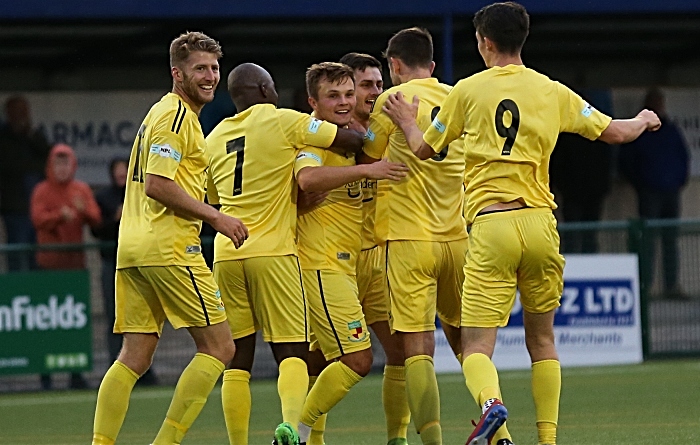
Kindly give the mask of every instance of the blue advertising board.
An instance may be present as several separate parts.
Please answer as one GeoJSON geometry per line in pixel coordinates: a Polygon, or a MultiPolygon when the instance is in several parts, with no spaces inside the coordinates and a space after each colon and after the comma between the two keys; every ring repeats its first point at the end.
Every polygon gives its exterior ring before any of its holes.
{"type": "MultiPolygon", "coordinates": [[[[642,361],[642,346],[638,267],[637,255],[567,255],[564,276],[564,289],[560,305],[555,314],[555,339],[562,366],[586,366],[612,364],[637,363],[642,361]]],[[[507,327],[499,329],[493,360],[499,369],[525,369],[530,367],[530,360],[525,345],[525,336],[523,326],[523,310],[517,297],[507,327]]],[[[443,372],[459,372],[460,368],[448,346],[440,329],[436,334],[436,370],[443,372]]]]}

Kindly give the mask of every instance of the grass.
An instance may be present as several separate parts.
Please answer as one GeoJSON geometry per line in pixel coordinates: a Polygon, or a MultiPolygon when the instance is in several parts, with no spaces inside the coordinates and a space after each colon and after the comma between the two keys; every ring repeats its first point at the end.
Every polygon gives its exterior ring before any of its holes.
{"type": "MultiPolygon", "coordinates": [[[[564,369],[558,440],[560,444],[585,445],[684,443],[697,443],[700,439],[700,360],[649,362],[642,365],[564,369]]],[[[69,445],[90,443],[96,390],[13,394],[0,396],[0,445],[42,444],[69,445]]],[[[381,396],[381,375],[371,375],[358,384],[329,416],[325,443],[351,445],[386,443],[381,396]]],[[[174,388],[136,388],[132,395],[130,408],[117,444],[148,444],[154,437],[165,415],[174,388]]],[[[508,426],[517,445],[536,444],[535,415],[530,393],[530,371],[510,371],[500,373],[502,389],[510,415],[508,426]]],[[[441,393],[444,444],[462,444],[471,430],[469,420],[479,415],[476,406],[469,396],[461,375],[442,375],[438,377],[441,393]]],[[[252,385],[253,405],[250,433],[250,444],[270,444],[272,431],[281,419],[275,381],[254,381],[252,385]]],[[[220,390],[218,386],[183,443],[191,445],[228,444],[221,408],[220,390]]],[[[409,444],[420,444],[420,438],[409,430],[409,444]]]]}

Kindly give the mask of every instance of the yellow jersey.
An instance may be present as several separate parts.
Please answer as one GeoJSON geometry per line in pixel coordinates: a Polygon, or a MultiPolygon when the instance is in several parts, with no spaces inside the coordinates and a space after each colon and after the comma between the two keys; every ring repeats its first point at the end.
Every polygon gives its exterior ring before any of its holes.
{"type": "MultiPolygon", "coordinates": [[[[361,234],[363,219],[361,181],[356,181],[331,191],[325,201],[310,211],[298,217],[297,237],[301,269],[332,270],[355,276],[357,258],[361,249],[361,234]]],[[[329,151],[312,148],[305,148],[298,154],[294,168],[295,176],[303,168],[325,166],[334,167],[355,165],[354,156],[345,157],[329,151]]]]}
{"type": "Polygon", "coordinates": [[[528,207],[542,207],[557,208],[549,188],[549,160],[559,134],[563,132],[577,133],[591,140],[597,139],[610,123],[611,118],[597,111],[567,87],[521,65],[509,65],[504,67],[493,67],[458,82],[443,104],[440,111],[424,135],[424,140],[432,147],[441,147],[465,135],[466,161],[467,208],[465,212],[467,223],[471,224],[479,211],[492,204],[522,199],[528,207]]]}
{"type": "Polygon", "coordinates": [[[205,140],[197,115],[177,94],[169,93],[150,109],[139,129],[131,151],[123,211],[119,231],[117,262],[117,269],[140,266],[184,266],[205,264],[202,256],[199,235],[202,221],[177,214],[157,201],[146,196],[144,182],[147,174],[158,175],[172,180],[190,196],[200,201],[204,199],[208,160],[205,150],[205,140]]]}
{"type": "Polygon", "coordinates": [[[361,186],[363,198],[362,205],[363,220],[362,233],[362,250],[370,249],[376,246],[377,244],[374,231],[376,210],[376,202],[377,180],[369,179],[366,178],[361,181],[361,186]]]}
{"type": "Polygon", "coordinates": [[[363,149],[367,155],[376,159],[382,158],[406,164],[410,170],[406,178],[399,181],[379,180],[377,185],[375,232],[377,241],[397,240],[437,241],[442,242],[466,238],[467,234],[462,214],[463,202],[462,195],[465,165],[464,146],[461,140],[446,145],[431,159],[423,161],[416,157],[409,148],[403,133],[382,110],[388,95],[401,91],[409,102],[416,94],[420,99],[417,122],[420,128],[425,130],[439,110],[452,87],[440,83],[434,78],[412,80],[391,88],[378,97],[370,117],[370,122],[363,149]]]}
{"type": "Polygon", "coordinates": [[[215,236],[214,262],[264,256],[296,255],[296,185],[293,172],[298,150],[309,145],[326,148],[332,144],[338,128],[332,123],[317,120],[307,114],[287,109],[277,109],[273,104],[258,104],[222,121],[206,139],[211,164],[208,175],[209,181],[207,194],[210,204],[221,204],[221,211],[242,221],[248,229],[249,237],[238,250],[229,238],[221,234],[215,236]]]}

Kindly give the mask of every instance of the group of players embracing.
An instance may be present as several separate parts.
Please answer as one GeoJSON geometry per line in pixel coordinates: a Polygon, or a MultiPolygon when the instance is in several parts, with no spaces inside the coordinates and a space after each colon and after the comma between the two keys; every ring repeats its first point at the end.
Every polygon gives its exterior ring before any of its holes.
{"type": "Polygon", "coordinates": [[[218,378],[223,372],[222,402],[230,444],[247,445],[251,403],[250,380],[258,330],[270,345],[279,369],[278,387],[283,422],[275,429],[273,443],[280,445],[322,445],[326,414],[371,370],[370,327],[386,353],[382,394],[389,445],[404,445],[411,417],[423,444],[442,444],[438,387],[433,362],[437,317],[464,372],[466,386],[483,413],[466,444],[513,444],[492,357],[498,327],[506,326],[518,288],[523,308],[527,348],[532,360],[532,384],[539,443],[555,445],[562,375],[554,343],[553,320],[562,293],[564,260],[560,253],[548,175],[549,159],[559,133],[569,132],[615,144],[630,141],[661,124],[654,113],[643,109],[634,119],[611,120],[567,87],[525,67],[519,55],[529,31],[529,17],[523,6],[509,1],[484,7],[474,17],[478,47],[487,69],[448,87],[433,77],[433,39],[424,28],[403,29],[390,38],[385,54],[393,87],[383,92],[382,64],[369,54],[349,53],[339,61],[314,64],[305,73],[311,115],[277,107],[278,95],[271,75],[258,64],[241,63],[228,75],[228,89],[238,114],[222,121],[205,140],[198,119],[201,108],[213,99],[219,79],[220,45],[203,33],[189,32],[173,40],[169,51],[174,89],[153,106],[140,127],[133,147],[118,246],[115,332],[124,334],[122,351],[101,382],[95,415],[93,445],[113,445],[122,425],[134,383],[149,367],[166,319],[176,328],[187,327],[198,351],[182,374],[154,445],[179,444],[203,407],[218,378]],[[205,265],[198,236],[202,220],[217,229],[213,273],[205,265]]]}

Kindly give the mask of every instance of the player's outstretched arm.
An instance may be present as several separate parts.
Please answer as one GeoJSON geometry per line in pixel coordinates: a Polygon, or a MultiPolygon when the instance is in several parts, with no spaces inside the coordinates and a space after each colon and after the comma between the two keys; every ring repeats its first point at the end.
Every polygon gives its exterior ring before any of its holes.
{"type": "Polygon", "coordinates": [[[390,162],[386,160],[382,160],[375,163],[340,167],[321,166],[317,167],[306,167],[300,170],[297,174],[297,180],[300,188],[307,192],[323,192],[332,190],[343,186],[346,184],[366,178],[379,180],[386,179],[397,181],[405,177],[408,171],[406,164],[390,162]]]}
{"type": "Polygon", "coordinates": [[[362,150],[364,135],[356,131],[342,128],[338,128],[335,138],[328,149],[340,155],[344,156],[348,153],[354,154],[362,150]]]}
{"type": "Polygon", "coordinates": [[[224,214],[209,205],[195,199],[189,195],[171,179],[153,174],[147,174],[145,181],[145,192],[148,197],[157,201],[177,214],[191,218],[195,218],[209,223],[214,229],[228,237],[233,241],[236,248],[241,246],[248,236],[248,231],[244,224],[239,220],[224,214]]]}
{"type": "Polygon", "coordinates": [[[434,157],[436,153],[423,139],[424,134],[417,125],[416,120],[419,104],[419,100],[418,96],[414,96],[411,104],[408,104],[404,99],[403,93],[399,92],[389,95],[382,109],[403,132],[411,150],[419,159],[424,160],[434,157]]]}
{"type": "Polygon", "coordinates": [[[645,109],[640,112],[635,118],[629,119],[615,119],[611,121],[607,128],[603,131],[598,139],[609,144],[622,144],[631,142],[638,138],[644,131],[656,131],[660,128],[661,123],[657,115],[652,111],[645,109]]]}

